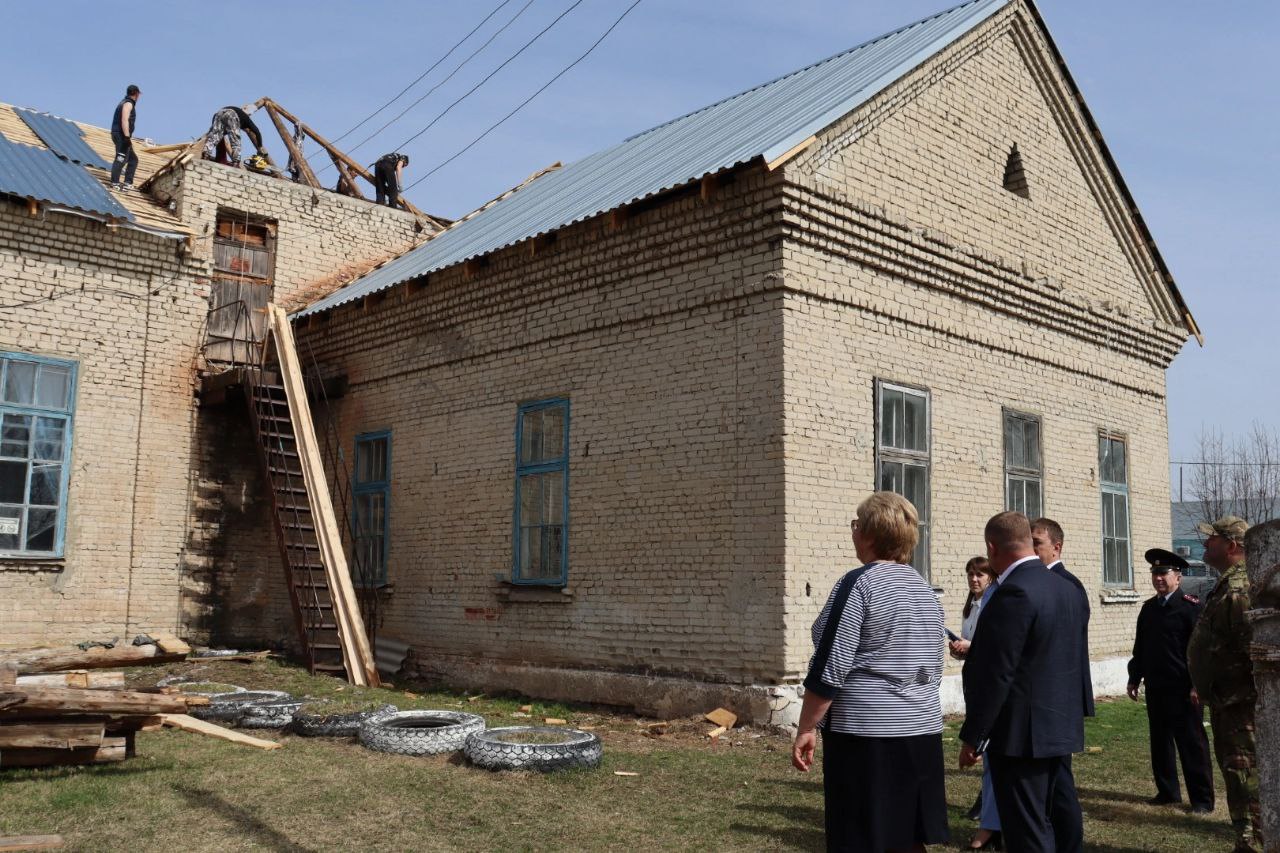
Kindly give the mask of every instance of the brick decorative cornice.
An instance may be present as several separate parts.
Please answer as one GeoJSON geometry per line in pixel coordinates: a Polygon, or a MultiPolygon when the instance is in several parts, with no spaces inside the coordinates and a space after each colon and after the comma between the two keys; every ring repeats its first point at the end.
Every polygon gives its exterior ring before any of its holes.
{"type": "Polygon", "coordinates": [[[1182,329],[1166,323],[1143,324],[1121,316],[1083,298],[1048,277],[1034,277],[982,252],[954,246],[945,236],[929,229],[916,229],[882,209],[858,204],[815,182],[793,182],[784,192],[784,228],[787,240],[893,277],[981,305],[986,309],[1131,356],[1165,369],[1180,349],[1186,336],[1182,329]]]}

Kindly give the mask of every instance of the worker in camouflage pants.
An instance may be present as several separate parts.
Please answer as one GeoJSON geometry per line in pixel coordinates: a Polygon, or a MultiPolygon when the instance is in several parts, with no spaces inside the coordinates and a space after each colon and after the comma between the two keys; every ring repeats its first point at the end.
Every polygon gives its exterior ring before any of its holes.
{"type": "Polygon", "coordinates": [[[1198,525],[1199,533],[1206,535],[1204,561],[1222,574],[1206,601],[1188,644],[1188,664],[1193,683],[1193,701],[1203,701],[1209,706],[1215,756],[1224,778],[1230,817],[1237,836],[1235,853],[1260,853],[1264,850],[1254,732],[1254,716],[1257,697],[1249,651],[1252,633],[1245,615],[1250,607],[1250,589],[1244,558],[1244,537],[1249,524],[1236,516],[1226,516],[1210,524],[1198,525]]]}
{"type": "Polygon", "coordinates": [[[240,135],[242,131],[248,134],[258,153],[263,151],[263,143],[260,131],[243,109],[233,106],[228,106],[219,110],[214,114],[210,128],[205,137],[204,158],[237,167],[241,166],[241,144],[240,135]]]}

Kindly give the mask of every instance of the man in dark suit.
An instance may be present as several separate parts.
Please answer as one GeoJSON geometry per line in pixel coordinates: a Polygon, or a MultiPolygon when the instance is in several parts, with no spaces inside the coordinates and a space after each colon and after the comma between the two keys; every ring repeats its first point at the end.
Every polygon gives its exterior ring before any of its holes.
{"type": "MultiPolygon", "coordinates": [[[[1078,591],[1084,615],[1081,645],[1082,658],[1081,664],[1084,716],[1096,716],[1089,659],[1088,624],[1091,610],[1087,592],[1082,582],[1066,568],[1061,559],[1065,536],[1062,527],[1053,519],[1042,517],[1031,522],[1033,550],[1050,571],[1072,584],[1078,591]]],[[[1075,786],[1071,755],[1060,765],[1058,777],[1055,781],[1054,797],[1050,812],[1050,818],[1058,851],[1080,850],[1083,845],[1083,821],[1075,786]]]]}
{"type": "MultiPolygon", "coordinates": [[[[960,767],[972,766],[980,753],[990,765],[996,799],[1007,846],[1017,851],[1050,851],[1058,849],[1049,817],[1062,764],[1084,747],[1084,683],[1080,668],[1088,653],[1081,649],[1085,619],[1079,592],[1062,577],[1049,571],[1033,551],[1031,525],[1023,514],[1007,511],[991,518],[984,532],[988,554],[999,584],[978,624],[962,673],[967,717],[961,729],[960,767]]],[[[1060,834],[1080,836],[1065,826],[1060,834]]]]}

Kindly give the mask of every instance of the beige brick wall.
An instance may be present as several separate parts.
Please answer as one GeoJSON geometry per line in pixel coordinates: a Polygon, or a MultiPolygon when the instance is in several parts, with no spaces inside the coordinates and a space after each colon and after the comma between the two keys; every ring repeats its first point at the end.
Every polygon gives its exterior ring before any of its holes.
{"type": "Polygon", "coordinates": [[[1098,168],[1098,153],[1077,140],[1079,115],[1053,105],[1061,80],[1037,63],[1038,38],[1016,5],[820,137],[787,171],[786,305],[787,657],[789,675],[800,678],[812,649],[809,627],[839,574],[856,564],[847,525],[858,500],[875,487],[874,380],[879,379],[929,388],[932,408],[932,581],[941,588],[948,621],[957,629],[965,593],[963,567],[968,557],[984,553],[982,525],[1004,506],[1002,408],[1037,414],[1043,421],[1045,512],[1066,528],[1065,562],[1090,591],[1093,613],[1090,648],[1094,658],[1128,654],[1137,605],[1103,589],[1097,447],[1101,429],[1128,437],[1133,560],[1138,593],[1148,591],[1141,552],[1170,542],[1164,369],[1185,340],[1163,295],[1154,302],[1148,295],[1150,262],[1133,242],[1130,223],[1114,216],[1114,188],[1098,168]],[[1015,142],[1023,155],[1032,192],[1028,201],[1002,188],[1005,158],[1015,142]]]}
{"type": "Polygon", "coordinates": [[[777,679],[782,673],[781,626],[781,302],[776,289],[777,249],[769,247],[773,218],[759,213],[776,192],[758,175],[731,187],[709,205],[690,194],[632,218],[618,231],[595,220],[563,230],[554,246],[531,258],[527,244],[500,253],[472,279],[456,268],[433,276],[422,292],[399,288],[374,308],[339,308],[327,323],[299,330],[301,345],[315,345],[324,364],[347,373],[351,388],[341,402],[341,433],[349,454],[357,433],[387,429],[393,432],[389,578],[395,589],[387,601],[382,631],[412,642],[425,665],[441,655],[745,681],[777,679]],[[560,396],[571,400],[569,595],[551,594],[552,603],[505,596],[511,572],[515,418],[519,402],[560,396]]]}
{"type": "Polygon", "coordinates": [[[33,220],[19,204],[0,203],[0,306],[58,292],[59,299],[0,310],[0,349],[77,361],[79,372],[65,557],[54,561],[0,560],[0,645],[64,642],[148,632],[180,632],[199,641],[289,642],[292,637],[285,589],[242,409],[229,406],[198,408],[200,349],[208,306],[213,224],[220,206],[277,222],[276,286],[279,302],[292,305],[321,294],[420,238],[411,214],[199,161],[158,181],[156,196],[169,202],[198,236],[191,245],[55,213],[33,220]]]}
{"type": "Polygon", "coordinates": [[[191,447],[195,333],[204,316],[207,293],[192,275],[201,264],[178,256],[175,242],[70,216],[27,217],[23,206],[0,202],[0,304],[8,306],[50,296],[55,298],[0,310],[0,349],[76,361],[78,371],[64,559],[43,561],[0,559],[0,645],[64,642],[175,629],[178,614],[177,567],[187,521],[188,465],[191,447]]]}

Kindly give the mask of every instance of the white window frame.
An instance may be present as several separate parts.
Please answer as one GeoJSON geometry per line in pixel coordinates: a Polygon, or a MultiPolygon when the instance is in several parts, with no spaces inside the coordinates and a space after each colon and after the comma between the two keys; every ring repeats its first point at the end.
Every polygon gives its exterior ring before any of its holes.
{"type": "Polygon", "coordinates": [[[929,388],[875,379],[875,489],[894,491],[905,496],[906,489],[902,487],[908,466],[923,471],[925,480],[924,486],[925,498],[923,507],[914,501],[919,517],[919,541],[911,563],[927,582],[931,576],[931,536],[932,472],[931,467],[932,433],[932,410],[931,393],[929,388]],[[884,403],[886,392],[923,399],[925,409],[923,449],[905,446],[885,442],[882,433],[884,422],[884,403]],[[897,489],[885,487],[883,471],[885,465],[898,465],[903,473],[897,489]]]}
{"type": "Polygon", "coordinates": [[[1100,526],[1102,553],[1102,579],[1104,587],[1127,589],[1134,588],[1132,549],[1131,505],[1128,479],[1128,436],[1101,430],[1098,435],[1098,477],[1101,495],[1100,526]],[[1123,450],[1124,472],[1124,482],[1104,479],[1103,452],[1108,442],[1118,442],[1123,450]],[[1118,535],[1117,521],[1123,518],[1124,536],[1118,535]],[[1118,567],[1111,565],[1116,557],[1123,558],[1123,565],[1118,567]],[[1116,506],[1122,502],[1122,512],[1117,515],[1116,506]]]}
{"type": "Polygon", "coordinates": [[[1043,422],[1040,416],[1010,409],[1002,408],[1002,432],[1005,492],[1005,509],[1022,513],[1033,520],[1044,515],[1045,496],[1044,491],[1044,473],[1043,422]],[[1036,453],[1039,463],[1037,467],[1012,465],[1010,460],[1009,426],[1011,421],[1019,424],[1020,429],[1025,429],[1024,425],[1033,422],[1036,426],[1036,453]],[[1026,491],[1028,483],[1035,483],[1038,493],[1038,505],[1033,513],[1028,505],[1026,491]],[[1020,494],[1020,501],[1015,499],[1015,493],[1020,494]]]}

